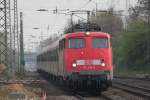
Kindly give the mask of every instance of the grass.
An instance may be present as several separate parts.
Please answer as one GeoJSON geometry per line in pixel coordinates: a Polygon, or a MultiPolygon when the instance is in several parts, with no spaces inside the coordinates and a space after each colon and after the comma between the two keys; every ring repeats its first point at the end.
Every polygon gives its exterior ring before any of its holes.
{"type": "Polygon", "coordinates": [[[143,67],[136,69],[138,68],[132,68],[122,67],[118,67],[114,69],[114,75],[119,76],[131,76],[144,75],[150,75],[150,68],[143,67]]]}

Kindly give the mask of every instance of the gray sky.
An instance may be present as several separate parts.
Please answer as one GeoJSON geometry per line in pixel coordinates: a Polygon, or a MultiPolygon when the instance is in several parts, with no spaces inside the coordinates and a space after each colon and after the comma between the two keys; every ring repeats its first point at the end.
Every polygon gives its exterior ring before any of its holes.
{"type": "MultiPolygon", "coordinates": [[[[92,1],[88,3],[89,0],[18,0],[19,11],[23,11],[24,15],[24,23],[25,47],[26,51],[29,46],[31,49],[34,44],[32,43],[35,42],[39,42],[40,40],[41,33],[43,34],[44,38],[44,39],[57,33],[61,34],[63,32],[63,28],[64,28],[66,24],[68,19],[70,18],[69,16],[61,15],[57,14],[59,15],[53,14],[54,13],[50,10],[54,10],[56,7],[61,10],[65,9],[74,10],[82,9],[83,10],[91,10],[95,9],[96,2],[98,4],[98,8],[99,10],[103,10],[107,9],[111,6],[115,7],[116,10],[125,10],[126,8],[126,0],[92,0],[92,1]],[[39,9],[41,8],[46,9],[50,11],[44,12],[39,12],[35,10],[39,9]],[[35,27],[41,28],[38,30],[33,30],[34,26],[35,27]],[[32,37],[28,35],[32,35],[36,38],[30,38],[32,37]],[[49,32],[48,29],[48,25],[49,27],[49,32]]],[[[130,6],[136,4],[137,0],[127,0],[131,2],[127,4],[130,6]]],[[[76,18],[74,17],[74,19],[78,19],[76,18]]],[[[82,17],[84,17],[83,15],[82,17]]]]}

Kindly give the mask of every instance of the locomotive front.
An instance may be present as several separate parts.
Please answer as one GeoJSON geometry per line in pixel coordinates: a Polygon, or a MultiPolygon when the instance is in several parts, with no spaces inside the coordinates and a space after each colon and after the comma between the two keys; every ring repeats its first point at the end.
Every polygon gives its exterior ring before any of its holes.
{"type": "Polygon", "coordinates": [[[70,87],[85,88],[89,87],[92,88],[99,90],[106,90],[111,83],[113,75],[112,60],[112,50],[110,42],[110,35],[106,33],[100,32],[75,32],[77,33],[72,33],[67,35],[66,38],[66,46],[64,58],[64,65],[65,75],[65,79],[69,85],[70,87]]]}

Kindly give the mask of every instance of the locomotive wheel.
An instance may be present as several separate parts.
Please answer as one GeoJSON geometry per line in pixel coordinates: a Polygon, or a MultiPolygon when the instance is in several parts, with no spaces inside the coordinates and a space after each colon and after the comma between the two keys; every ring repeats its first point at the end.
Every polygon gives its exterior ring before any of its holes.
{"type": "Polygon", "coordinates": [[[72,89],[73,89],[74,85],[73,86],[73,81],[71,79],[69,82],[69,88],[72,89]]]}
{"type": "Polygon", "coordinates": [[[106,83],[102,83],[101,85],[101,89],[104,91],[106,91],[108,87],[106,83]]]}

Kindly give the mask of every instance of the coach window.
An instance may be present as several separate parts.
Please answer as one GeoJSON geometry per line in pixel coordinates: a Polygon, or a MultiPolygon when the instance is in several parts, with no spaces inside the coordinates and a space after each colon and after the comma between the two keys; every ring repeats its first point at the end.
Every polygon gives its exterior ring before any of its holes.
{"type": "Polygon", "coordinates": [[[84,48],[85,46],[85,40],[82,38],[70,38],[69,41],[68,47],[71,48],[84,48]]]}
{"type": "Polygon", "coordinates": [[[108,46],[108,39],[106,38],[96,38],[98,37],[92,39],[92,47],[95,48],[107,48],[108,46]]]}
{"type": "Polygon", "coordinates": [[[44,53],[43,58],[44,63],[46,60],[46,53],[44,53]]]}
{"type": "Polygon", "coordinates": [[[36,61],[38,62],[39,61],[39,57],[37,55],[36,61]]]}
{"type": "Polygon", "coordinates": [[[58,52],[56,47],[55,52],[55,61],[58,61],[58,52]]]}
{"type": "Polygon", "coordinates": [[[41,63],[41,55],[39,55],[39,60],[41,63]]]}
{"type": "Polygon", "coordinates": [[[49,54],[48,56],[49,52],[47,52],[46,55],[46,61],[48,61],[48,60],[49,54]]]}
{"type": "Polygon", "coordinates": [[[65,47],[65,39],[63,39],[59,41],[59,50],[63,50],[65,47]]]}

